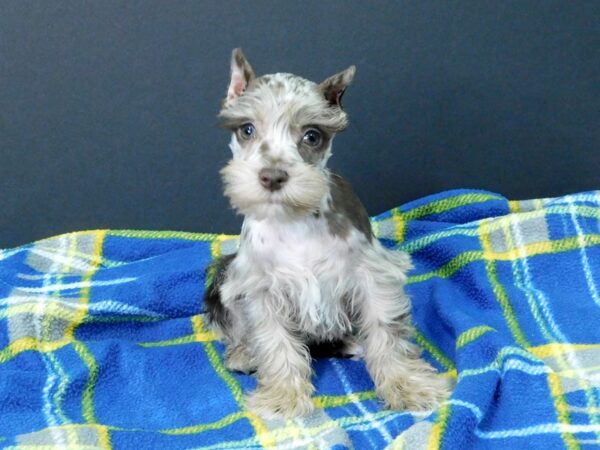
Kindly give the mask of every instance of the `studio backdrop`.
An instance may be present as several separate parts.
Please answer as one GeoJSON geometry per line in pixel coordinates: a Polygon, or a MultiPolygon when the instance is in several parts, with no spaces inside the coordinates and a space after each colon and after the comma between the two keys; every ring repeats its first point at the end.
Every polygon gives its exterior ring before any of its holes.
{"type": "Polygon", "coordinates": [[[241,46],[257,73],[292,72],[318,82],[354,63],[358,72],[343,101],[351,119],[350,127],[335,139],[330,167],[349,178],[371,215],[433,192],[464,187],[490,190],[514,199],[551,196],[600,188],[600,3],[596,1],[476,1],[450,2],[428,1],[353,2],[341,1],[223,1],[36,1],[10,0],[0,3],[0,249],[69,231],[103,228],[161,229],[237,233],[240,222],[223,197],[218,172],[229,158],[228,133],[218,127],[216,115],[228,84],[230,50],[241,46]]]}

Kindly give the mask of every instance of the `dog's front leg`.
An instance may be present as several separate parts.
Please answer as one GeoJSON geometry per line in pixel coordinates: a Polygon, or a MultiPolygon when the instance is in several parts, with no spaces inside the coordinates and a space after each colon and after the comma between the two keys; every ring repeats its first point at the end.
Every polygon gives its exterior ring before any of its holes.
{"type": "Polygon", "coordinates": [[[435,408],[437,404],[448,396],[448,386],[445,380],[435,373],[435,371],[427,362],[420,358],[418,348],[398,332],[397,325],[383,322],[369,324],[363,331],[363,339],[364,355],[368,370],[375,383],[377,395],[384,400],[386,406],[393,409],[406,409],[416,411],[429,410],[435,408]]]}
{"type": "Polygon", "coordinates": [[[280,311],[276,311],[268,297],[255,302],[248,314],[252,320],[251,343],[253,354],[257,367],[257,389],[247,397],[247,404],[250,410],[264,417],[293,417],[310,413],[314,407],[311,398],[314,388],[310,381],[311,373],[311,360],[308,348],[298,335],[293,332],[293,327],[289,320],[280,311]]]}
{"type": "Polygon", "coordinates": [[[393,409],[406,409],[416,411],[431,410],[449,395],[449,384],[444,378],[440,377],[430,365],[420,357],[420,348],[410,341],[414,331],[410,322],[410,303],[396,277],[385,270],[370,271],[370,275],[365,278],[367,287],[358,300],[360,305],[359,334],[368,370],[375,384],[377,394],[384,400],[386,406],[393,409]]]}

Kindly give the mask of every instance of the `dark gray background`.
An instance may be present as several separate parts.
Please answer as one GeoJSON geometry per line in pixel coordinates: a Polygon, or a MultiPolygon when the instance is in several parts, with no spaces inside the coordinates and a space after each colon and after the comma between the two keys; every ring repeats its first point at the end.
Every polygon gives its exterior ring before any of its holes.
{"type": "Polygon", "coordinates": [[[351,127],[336,139],[331,166],[350,179],[372,215],[420,196],[452,188],[471,187],[496,191],[514,199],[549,196],[600,188],[600,1],[515,1],[273,2],[133,1],[0,1],[0,248],[70,231],[94,228],[167,229],[237,233],[240,222],[223,199],[217,171],[229,157],[227,133],[218,128],[215,116],[227,87],[230,51],[240,45],[258,73],[282,71],[298,73],[317,82],[353,63],[358,69],[354,84],[345,95],[345,105],[351,117],[351,127]]]}

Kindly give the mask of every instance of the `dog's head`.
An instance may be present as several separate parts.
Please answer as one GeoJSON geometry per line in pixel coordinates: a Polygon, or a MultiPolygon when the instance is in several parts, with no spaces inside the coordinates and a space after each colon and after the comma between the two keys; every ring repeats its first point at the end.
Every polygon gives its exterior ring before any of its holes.
{"type": "Polygon", "coordinates": [[[341,106],[341,97],[353,78],[356,68],[352,66],[318,84],[291,74],[279,73],[257,77],[240,49],[234,49],[231,61],[231,79],[226,98],[219,116],[224,127],[232,131],[230,146],[234,157],[221,172],[225,186],[225,193],[234,208],[242,214],[260,218],[271,214],[293,216],[309,214],[317,210],[328,191],[328,180],[325,166],[331,154],[331,144],[335,135],[347,126],[347,116],[341,106]]]}

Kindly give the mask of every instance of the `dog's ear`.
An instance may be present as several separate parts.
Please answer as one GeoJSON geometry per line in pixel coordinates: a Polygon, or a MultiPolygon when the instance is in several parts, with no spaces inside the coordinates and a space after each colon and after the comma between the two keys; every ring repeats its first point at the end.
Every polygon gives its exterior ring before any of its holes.
{"type": "Polygon", "coordinates": [[[346,89],[353,80],[356,69],[354,65],[349,67],[345,70],[334,75],[326,79],[326,80],[319,84],[319,88],[327,100],[332,105],[336,105],[342,108],[341,99],[346,89]]]}
{"type": "Polygon", "coordinates": [[[231,78],[226,101],[230,101],[242,94],[249,84],[256,76],[251,66],[239,47],[233,50],[231,60],[231,78]]]}

